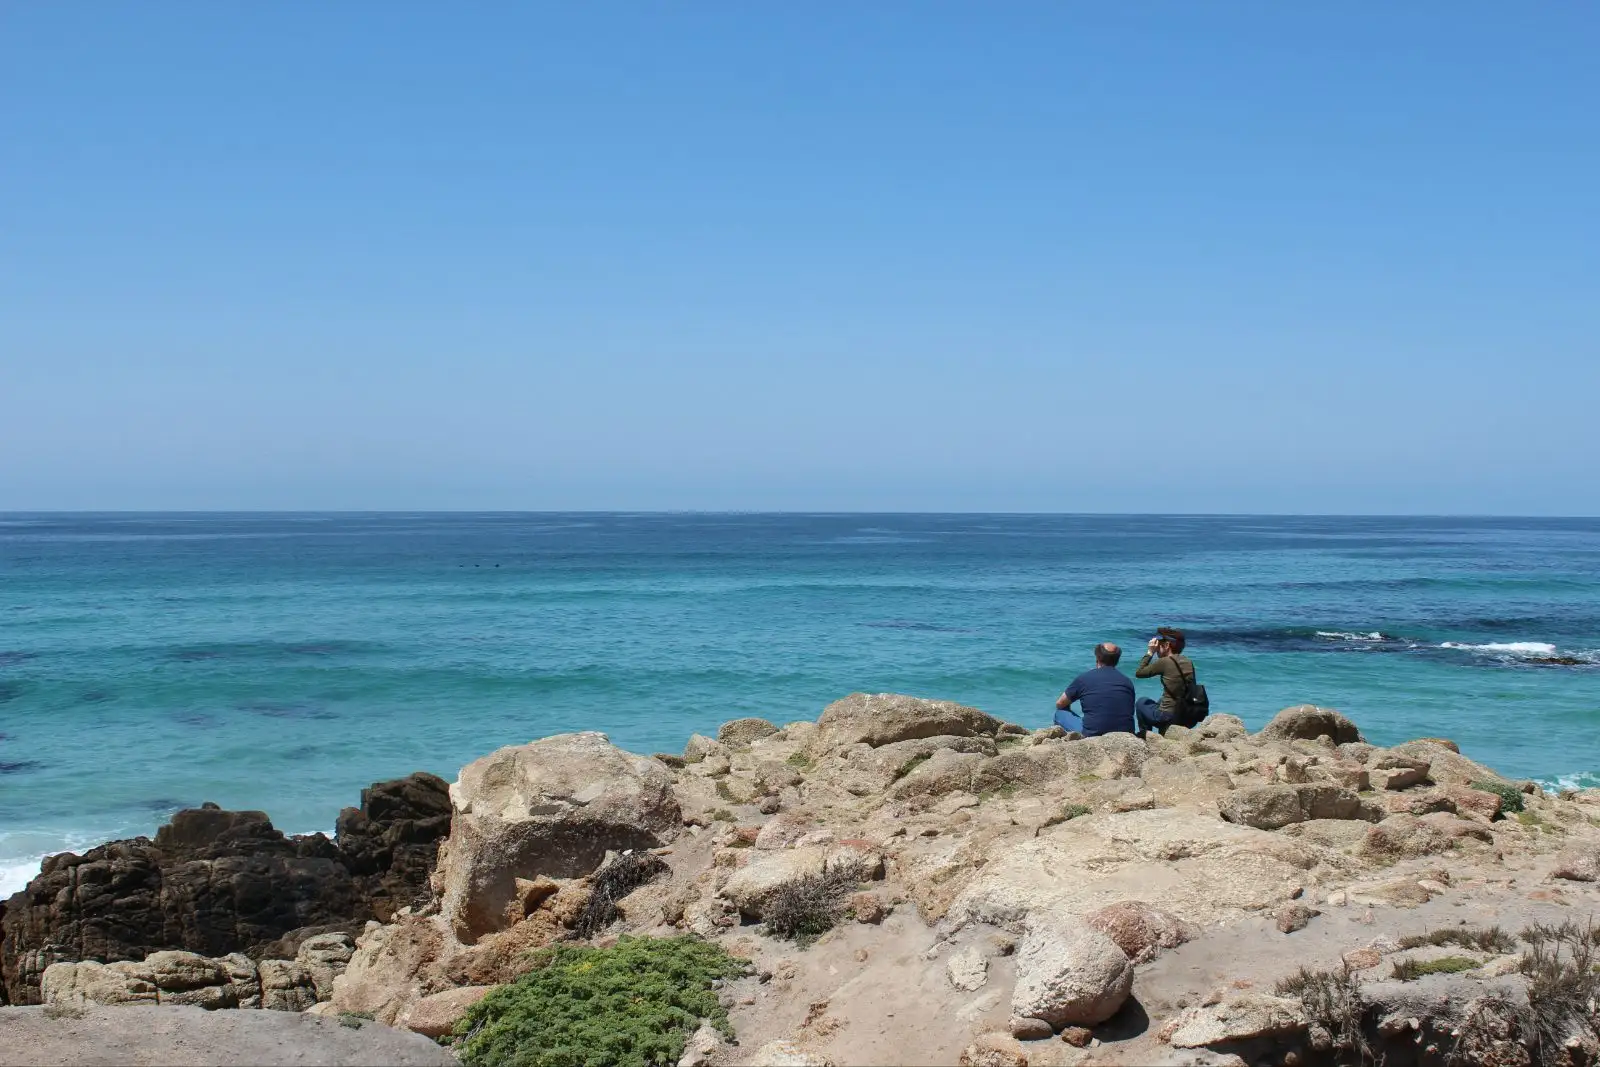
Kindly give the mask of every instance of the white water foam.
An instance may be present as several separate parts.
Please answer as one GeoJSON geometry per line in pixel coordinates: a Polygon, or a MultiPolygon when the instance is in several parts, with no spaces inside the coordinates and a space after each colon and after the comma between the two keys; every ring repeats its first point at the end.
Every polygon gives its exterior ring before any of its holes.
{"type": "Polygon", "coordinates": [[[0,863],[0,901],[24,889],[28,882],[39,875],[42,860],[49,854],[17,861],[7,860],[0,863]]]}
{"type": "Polygon", "coordinates": [[[1380,632],[1361,633],[1326,631],[1317,631],[1315,636],[1330,639],[1353,641],[1381,641],[1389,639],[1380,632]]]}
{"type": "Polygon", "coordinates": [[[1492,652],[1519,654],[1546,655],[1556,655],[1557,649],[1554,644],[1543,642],[1520,642],[1475,644],[1452,642],[1445,642],[1439,647],[1468,651],[1492,652]]]}

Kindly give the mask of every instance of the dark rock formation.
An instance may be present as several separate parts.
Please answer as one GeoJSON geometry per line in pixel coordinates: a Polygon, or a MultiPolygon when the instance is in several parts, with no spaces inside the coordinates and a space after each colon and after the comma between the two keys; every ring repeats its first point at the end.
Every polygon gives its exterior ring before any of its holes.
{"type": "Polygon", "coordinates": [[[80,855],[66,853],[46,859],[39,876],[0,909],[0,989],[11,1004],[38,1004],[40,975],[54,962],[139,960],[155,950],[179,949],[215,957],[241,950],[259,959],[295,946],[312,933],[339,930],[355,933],[367,919],[388,920],[397,909],[427,895],[427,875],[450,821],[447,783],[434,776],[420,773],[364,790],[361,809],[346,809],[339,818],[337,843],[320,834],[289,839],[261,812],[227,812],[213,805],[179,812],[155,836],[108,843],[80,855]]]}

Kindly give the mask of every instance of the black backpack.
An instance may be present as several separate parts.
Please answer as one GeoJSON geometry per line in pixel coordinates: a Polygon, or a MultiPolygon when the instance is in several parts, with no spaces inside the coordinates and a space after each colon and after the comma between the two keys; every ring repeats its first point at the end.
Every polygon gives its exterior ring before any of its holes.
{"type": "MultiPolygon", "coordinates": [[[[1180,679],[1184,684],[1184,692],[1180,698],[1176,718],[1177,725],[1193,728],[1209,716],[1209,698],[1205,687],[1197,682],[1195,673],[1185,674],[1179,666],[1180,679]]],[[[1193,669],[1193,660],[1189,661],[1193,669]]]]}

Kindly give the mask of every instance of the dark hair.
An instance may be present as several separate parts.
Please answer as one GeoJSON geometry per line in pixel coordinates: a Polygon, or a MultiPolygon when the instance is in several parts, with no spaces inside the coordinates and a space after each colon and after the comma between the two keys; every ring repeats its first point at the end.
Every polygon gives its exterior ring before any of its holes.
{"type": "Polygon", "coordinates": [[[1182,652],[1186,643],[1184,632],[1179,629],[1164,626],[1157,629],[1157,634],[1170,644],[1174,652],[1182,652]]]}
{"type": "Polygon", "coordinates": [[[1120,659],[1121,651],[1119,647],[1104,642],[1095,646],[1094,654],[1097,663],[1107,666],[1116,666],[1120,659]]]}

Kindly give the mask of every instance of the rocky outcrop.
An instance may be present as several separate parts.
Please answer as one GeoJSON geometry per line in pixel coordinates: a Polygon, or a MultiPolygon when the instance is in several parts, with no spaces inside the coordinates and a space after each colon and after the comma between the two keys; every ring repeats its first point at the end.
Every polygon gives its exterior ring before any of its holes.
{"type": "Polygon", "coordinates": [[[1383,813],[1367,807],[1355,792],[1332,785],[1301,784],[1264,786],[1238,790],[1227,794],[1219,803],[1221,816],[1228,821],[1266,830],[1275,830],[1294,823],[1316,820],[1363,819],[1376,822],[1383,813]]]}
{"type": "MultiPolygon", "coordinates": [[[[420,774],[367,789],[361,809],[346,809],[336,841],[319,834],[289,839],[274,827],[265,813],[224,811],[213,805],[180,812],[151,839],[112,842],[79,855],[66,853],[45,860],[40,875],[5,904],[0,951],[0,977],[11,1004],[38,1003],[42,972],[55,962],[143,960],[152,953],[172,948],[215,958],[239,951],[256,958],[286,947],[281,939],[307,929],[356,931],[367,919],[389,919],[397,906],[428,894],[425,874],[447,829],[445,782],[431,775],[420,774]]],[[[304,938],[290,936],[289,952],[304,938]]]]}
{"type": "Polygon", "coordinates": [[[1356,743],[1364,740],[1355,724],[1336,710],[1305,704],[1284,708],[1261,730],[1261,737],[1272,740],[1316,740],[1321,737],[1329,737],[1335,744],[1356,743]]]}
{"type": "Polygon", "coordinates": [[[916,739],[941,736],[971,737],[981,735],[993,737],[1002,725],[1001,721],[979,710],[947,701],[930,700],[896,694],[854,693],[828,706],[819,719],[810,746],[813,751],[826,752],[844,746],[863,743],[875,747],[916,739]]]}
{"type": "Polygon", "coordinates": [[[90,961],[52,963],[41,978],[42,1001],[47,1004],[70,1008],[98,1005],[150,1004],[191,1005],[211,1010],[240,1007],[300,1012],[331,996],[335,978],[342,973],[356,947],[348,935],[324,934],[305,940],[295,960],[264,960],[257,963],[240,952],[214,959],[183,951],[154,952],[140,962],[122,961],[106,964],[90,961]]]}
{"type": "Polygon", "coordinates": [[[681,812],[670,774],[660,762],[623,752],[598,732],[554,736],[526,745],[503,748],[465,767],[449,792],[455,810],[451,833],[434,878],[444,915],[456,938],[466,945],[510,926],[518,917],[512,907],[519,904],[518,879],[583,877],[595,871],[608,852],[657,847],[672,839],[681,827],[681,812]]]}

